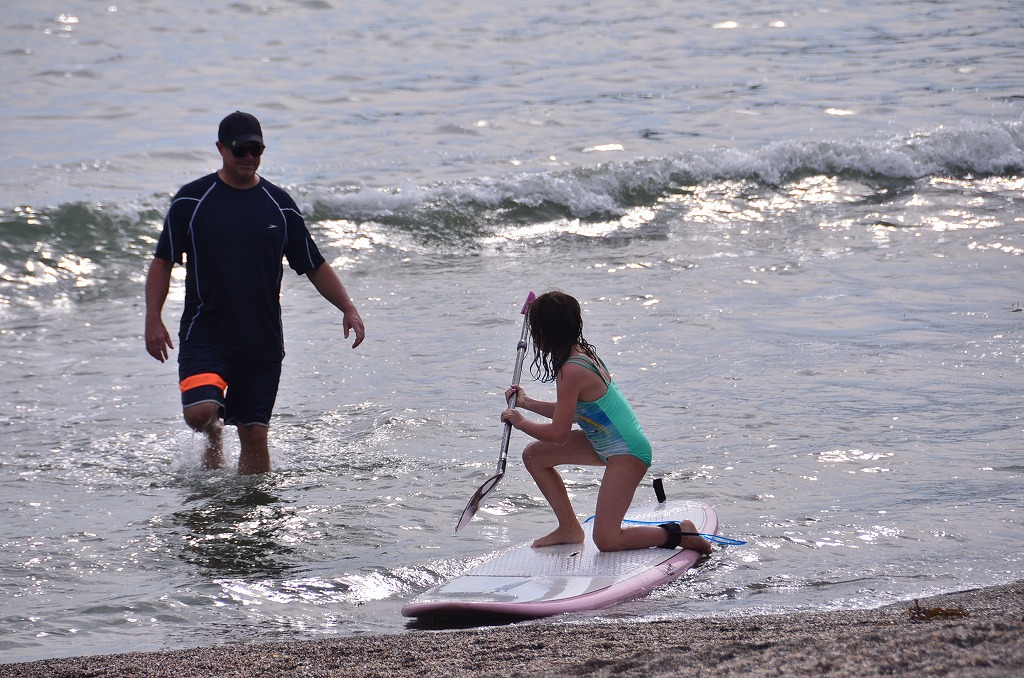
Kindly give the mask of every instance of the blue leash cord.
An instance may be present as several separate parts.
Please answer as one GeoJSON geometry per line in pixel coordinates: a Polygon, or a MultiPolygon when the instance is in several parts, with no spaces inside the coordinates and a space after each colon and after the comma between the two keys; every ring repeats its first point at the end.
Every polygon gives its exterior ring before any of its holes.
{"type": "MultiPolygon", "coordinates": [[[[731,546],[742,546],[748,542],[723,536],[694,532],[682,532],[681,535],[686,536],[699,536],[713,543],[731,546]]],[[[627,524],[650,525],[660,525],[666,522],[679,522],[677,521],[644,521],[625,519],[622,522],[627,524]]],[[[592,521],[597,516],[591,516],[584,521],[584,523],[592,521]]]]}

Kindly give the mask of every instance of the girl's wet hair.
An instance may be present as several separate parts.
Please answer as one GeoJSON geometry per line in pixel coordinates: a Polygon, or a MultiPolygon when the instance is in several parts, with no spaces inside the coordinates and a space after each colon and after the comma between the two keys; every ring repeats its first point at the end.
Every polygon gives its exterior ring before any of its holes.
{"type": "Polygon", "coordinates": [[[531,367],[531,372],[534,377],[544,382],[554,381],[561,368],[576,348],[597,363],[596,349],[583,338],[583,324],[580,303],[573,297],[557,290],[542,294],[533,301],[528,310],[527,315],[534,348],[534,357],[531,367]]]}

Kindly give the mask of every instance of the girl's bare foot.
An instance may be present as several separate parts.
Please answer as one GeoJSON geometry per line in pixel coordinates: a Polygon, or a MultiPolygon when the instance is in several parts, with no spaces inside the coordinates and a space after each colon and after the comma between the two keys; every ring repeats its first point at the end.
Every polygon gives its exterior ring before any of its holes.
{"type": "Polygon", "coordinates": [[[578,525],[573,528],[565,528],[559,527],[551,533],[534,541],[532,547],[540,547],[564,544],[578,544],[583,543],[585,534],[582,528],[578,525]]]}
{"type": "MultiPolygon", "coordinates": [[[[698,535],[693,534],[689,536],[682,536],[680,543],[680,547],[684,549],[691,549],[699,552],[705,555],[709,555],[712,551],[712,546],[710,542],[698,535]]],[[[692,521],[685,520],[680,523],[680,529],[683,534],[688,533],[696,533],[697,531],[692,521]]]]}

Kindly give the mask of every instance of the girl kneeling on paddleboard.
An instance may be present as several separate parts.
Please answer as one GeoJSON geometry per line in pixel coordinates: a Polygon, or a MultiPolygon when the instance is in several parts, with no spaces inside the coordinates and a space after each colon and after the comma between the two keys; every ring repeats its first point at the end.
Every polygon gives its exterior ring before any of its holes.
{"type": "Polygon", "coordinates": [[[536,439],[523,450],[524,463],[555,513],[559,525],[553,532],[532,542],[534,547],[584,542],[584,533],[556,467],[565,464],[606,466],[598,497],[593,534],[595,545],[602,551],[616,551],[656,547],[693,549],[706,554],[711,552],[711,544],[696,534],[695,526],[689,521],[658,526],[622,526],[622,522],[638,486],[651,463],[651,447],[625,397],[620,392],[593,346],[584,339],[580,305],[574,297],[556,290],[536,297],[526,312],[535,353],[531,373],[542,382],[556,381],[556,402],[531,399],[520,386],[511,386],[506,393],[506,402],[516,393],[515,406],[551,419],[545,423],[529,420],[514,407],[503,411],[500,419],[536,439]],[[581,428],[573,429],[574,420],[581,428]]]}

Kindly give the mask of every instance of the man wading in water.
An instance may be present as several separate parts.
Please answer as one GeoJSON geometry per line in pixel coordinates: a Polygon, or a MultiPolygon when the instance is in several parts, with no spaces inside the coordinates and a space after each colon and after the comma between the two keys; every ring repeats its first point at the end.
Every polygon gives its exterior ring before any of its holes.
{"type": "Polygon", "coordinates": [[[179,333],[179,378],[184,418],[191,428],[208,436],[203,463],[208,469],[223,466],[222,437],[223,422],[237,426],[241,449],[238,465],[240,475],[269,472],[268,428],[276,398],[284,353],[280,295],[284,258],[296,273],[306,276],[321,295],[342,312],[344,336],[355,333],[353,349],[365,339],[364,324],[345,287],[314,244],[294,200],[282,189],[256,174],[265,146],[259,121],[249,113],[235,112],[221,120],[216,146],[223,160],[221,169],[181,188],[171,203],[146,281],[145,343],[149,354],[164,363],[174,345],[160,315],[169,290],[173,264],[186,265],[185,300],[179,333]]]}

